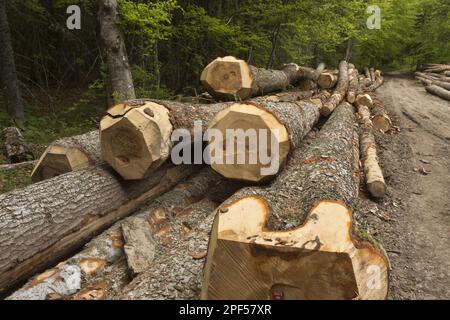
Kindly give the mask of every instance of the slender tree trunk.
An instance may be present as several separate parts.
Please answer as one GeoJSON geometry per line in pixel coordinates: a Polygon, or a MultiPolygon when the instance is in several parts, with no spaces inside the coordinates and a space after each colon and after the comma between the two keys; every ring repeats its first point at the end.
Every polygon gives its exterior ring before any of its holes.
{"type": "Polygon", "coordinates": [[[124,37],[118,25],[119,18],[118,5],[117,0],[98,0],[98,11],[97,16],[100,29],[100,36],[104,54],[105,54],[108,67],[109,79],[111,86],[112,92],[109,93],[109,100],[114,103],[118,103],[124,100],[135,98],[135,92],[130,68],[128,60],[124,41],[124,37]]]}
{"type": "Polygon", "coordinates": [[[18,124],[20,126],[22,126],[24,119],[24,110],[19,88],[19,82],[17,76],[13,50],[11,40],[10,31],[6,11],[6,1],[2,0],[0,2],[0,77],[1,87],[3,92],[8,113],[18,124]]]}
{"type": "Polygon", "coordinates": [[[271,69],[273,65],[273,62],[276,48],[280,31],[281,31],[281,24],[278,24],[273,33],[272,41],[272,45],[271,52],[268,63],[267,64],[267,69],[271,69]]]}
{"type": "Polygon", "coordinates": [[[350,62],[350,61],[352,57],[352,50],[353,42],[353,38],[350,37],[348,40],[347,45],[345,59],[345,61],[350,62]]]}

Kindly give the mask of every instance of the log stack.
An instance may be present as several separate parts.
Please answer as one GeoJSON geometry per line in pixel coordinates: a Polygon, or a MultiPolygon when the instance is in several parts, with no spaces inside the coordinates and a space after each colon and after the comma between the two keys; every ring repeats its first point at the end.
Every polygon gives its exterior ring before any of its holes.
{"type": "Polygon", "coordinates": [[[415,72],[415,78],[421,82],[425,87],[426,91],[431,94],[435,95],[443,99],[450,101],[450,65],[442,64],[431,64],[426,66],[425,70],[422,72],[415,72]]]}
{"type": "Polygon", "coordinates": [[[360,237],[352,213],[359,197],[360,159],[363,165],[368,191],[376,198],[385,194],[375,180],[380,172],[373,133],[377,100],[372,91],[382,84],[381,72],[368,68],[370,83],[362,82],[355,66],[344,61],[339,63],[339,71],[325,70],[324,63],[312,68],[290,63],[277,70],[257,68],[233,57],[215,59],[202,71],[201,82],[216,101],[207,104],[149,99],[135,99],[112,106],[101,121],[100,130],[56,141],[50,145],[39,160],[33,172],[35,184],[0,196],[0,292],[4,294],[14,286],[26,280],[26,284],[9,295],[9,299],[358,299],[385,299],[387,292],[387,261],[378,245],[360,237]],[[361,116],[359,128],[353,105],[357,106],[361,116]],[[256,149],[250,144],[254,131],[257,144],[256,149]],[[210,167],[199,169],[205,161],[210,167]],[[320,123],[320,115],[328,117],[320,123]]]}

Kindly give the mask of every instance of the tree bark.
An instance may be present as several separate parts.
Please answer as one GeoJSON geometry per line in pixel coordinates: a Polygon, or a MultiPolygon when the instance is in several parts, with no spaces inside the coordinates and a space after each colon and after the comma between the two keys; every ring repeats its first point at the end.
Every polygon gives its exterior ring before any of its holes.
{"type": "MultiPolygon", "coordinates": [[[[184,104],[171,101],[151,100],[147,99],[130,101],[113,107],[108,110],[108,115],[101,120],[100,127],[101,132],[100,136],[103,159],[109,164],[125,179],[140,179],[149,175],[157,168],[168,159],[177,143],[172,144],[170,140],[171,133],[177,129],[185,129],[191,138],[196,137],[202,139],[206,129],[213,127],[210,123],[216,115],[220,112],[225,119],[223,123],[227,121],[230,108],[236,109],[236,114],[242,111],[243,117],[240,121],[227,125],[222,129],[242,129],[255,128],[255,124],[270,130],[272,124],[282,131],[286,131],[284,124],[293,121],[302,126],[297,128],[292,132],[304,131],[311,127],[310,111],[303,112],[302,110],[312,110],[317,107],[311,103],[306,107],[307,102],[296,102],[298,96],[294,91],[292,99],[288,99],[287,93],[281,96],[270,96],[267,101],[263,98],[240,103],[228,102],[204,105],[196,105],[184,104]],[[202,131],[195,134],[195,121],[200,121],[202,131]],[[264,110],[269,105],[275,110],[279,104],[279,110],[284,110],[277,113],[264,110]],[[252,117],[244,110],[248,108],[258,112],[252,117]],[[282,102],[290,100],[294,102],[282,102]],[[266,118],[262,117],[266,113],[266,118]]],[[[289,150],[290,141],[287,132],[283,136],[281,131],[278,144],[281,155],[289,150]]],[[[194,145],[194,162],[198,164],[203,163],[202,150],[195,149],[201,146],[201,142],[194,145]]],[[[180,145],[179,149],[183,150],[194,141],[190,139],[187,145],[180,145]]],[[[253,179],[251,172],[248,172],[248,178],[253,179]]],[[[280,164],[286,155],[280,156],[280,164]]],[[[250,168],[257,169],[261,168],[257,165],[250,168]]],[[[244,175],[241,179],[247,179],[244,175]]],[[[223,133],[224,138],[227,133],[223,133]]]]}
{"type": "Polygon", "coordinates": [[[205,67],[201,75],[201,83],[210,94],[217,99],[226,101],[233,100],[241,101],[252,97],[262,95],[277,91],[283,90],[290,85],[293,85],[301,79],[302,73],[296,64],[287,64],[280,70],[276,70],[259,68],[249,65],[244,61],[230,56],[221,58],[217,58],[205,67]]]}
{"type": "Polygon", "coordinates": [[[430,85],[425,87],[426,91],[439,97],[446,100],[450,101],[450,91],[436,85],[430,85]]]}
{"type": "Polygon", "coordinates": [[[24,121],[24,111],[23,102],[20,93],[19,82],[17,75],[10,32],[6,10],[7,2],[2,0],[0,4],[0,79],[2,90],[4,95],[5,103],[8,113],[17,123],[21,127],[24,121]]]}
{"type": "Polygon", "coordinates": [[[202,299],[355,299],[384,299],[387,293],[387,265],[385,257],[369,244],[359,244],[350,237],[352,215],[346,205],[351,206],[357,194],[356,174],[359,164],[355,158],[357,135],[355,128],[355,118],[352,106],[343,101],[336,109],[315,138],[311,138],[303,147],[294,151],[286,167],[269,187],[249,187],[242,189],[220,206],[211,232],[202,290],[202,299]],[[367,286],[367,268],[375,264],[380,270],[380,290],[370,290],[367,286]],[[339,254],[348,255],[344,260],[338,259],[339,254]]]}
{"type": "Polygon", "coordinates": [[[97,17],[100,29],[100,35],[103,51],[107,61],[108,71],[108,76],[112,91],[108,95],[109,105],[129,99],[135,99],[135,94],[134,87],[126,50],[125,46],[124,37],[119,27],[119,8],[117,0],[98,0],[98,8],[97,17]]]}
{"type": "Polygon", "coordinates": [[[323,116],[329,116],[338,105],[342,102],[346,95],[348,88],[349,84],[348,71],[348,65],[346,61],[341,61],[339,67],[339,77],[338,82],[336,88],[331,97],[323,106],[320,111],[323,116]]]}
{"type": "Polygon", "coordinates": [[[373,197],[380,198],[384,196],[386,192],[386,185],[382,171],[379,164],[378,159],[375,139],[373,133],[373,126],[370,117],[370,112],[368,107],[364,105],[357,106],[360,120],[360,133],[359,135],[361,159],[364,170],[365,183],[368,190],[373,197]]]}
{"type": "Polygon", "coordinates": [[[98,129],[84,134],[57,140],[50,145],[41,156],[31,175],[32,181],[36,182],[51,178],[71,171],[84,169],[90,166],[95,165],[102,164],[103,160],[101,159],[99,134],[98,129]]]}
{"type": "Polygon", "coordinates": [[[3,292],[31,275],[44,269],[62,257],[83,245],[95,234],[109,226],[119,219],[128,215],[149,199],[153,199],[171,188],[179,181],[195,171],[194,166],[175,166],[168,165],[161,168],[147,179],[132,183],[124,182],[108,168],[103,166],[96,166],[83,170],[75,171],[16,190],[12,192],[0,195],[0,230],[0,292],[3,292]]]}
{"type": "MultiPolygon", "coordinates": [[[[196,279],[200,279],[204,259],[200,258],[194,261],[188,252],[193,250],[202,250],[197,245],[187,250],[175,250],[180,244],[188,242],[189,234],[198,233],[199,225],[206,222],[207,218],[217,205],[217,201],[223,201],[238,188],[238,184],[230,184],[209,168],[205,168],[190,177],[184,182],[180,182],[176,187],[143,206],[131,216],[119,221],[86,244],[82,251],[29,280],[28,283],[8,297],[8,299],[31,299],[35,300],[52,299],[111,299],[120,294],[123,288],[133,280],[128,273],[131,266],[126,260],[127,256],[127,246],[135,247],[138,242],[142,248],[151,243],[155,244],[152,258],[144,262],[147,270],[138,273],[150,273],[153,277],[158,274],[149,271],[153,268],[174,276],[182,272],[182,268],[196,279]],[[151,239],[147,241],[128,241],[123,235],[124,226],[131,224],[150,234],[151,239]],[[161,263],[167,259],[168,255],[172,255],[173,266],[165,270],[161,270],[161,263]],[[73,275],[70,282],[64,275],[73,269],[73,275]],[[218,199],[216,195],[217,188],[221,190],[222,194],[218,199]],[[186,266],[179,265],[186,255],[186,266]]],[[[183,290],[178,295],[191,293],[194,288],[187,284],[175,283],[182,286],[183,290]]],[[[204,231],[204,238],[208,240],[208,233],[212,222],[210,221],[204,231]]],[[[170,284],[167,277],[159,279],[166,282],[163,288],[170,290],[170,284]]],[[[136,278],[129,286],[134,286],[134,282],[140,283],[138,279],[147,278],[146,276],[136,278]]],[[[156,294],[156,289],[146,290],[146,294],[156,294]]],[[[195,285],[200,288],[200,281],[195,285]]],[[[206,250],[207,242],[202,249],[206,250]]],[[[139,299],[144,297],[135,297],[139,299]]]]}
{"type": "Polygon", "coordinates": [[[2,130],[2,135],[4,139],[5,155],[10,163],[18,163],[34,159],[34,155],[31,146],[26,142],[21,133],[19,129],[15,127],[8,127],[2,130]]]}
{"type": "Polygon", "coordinates": [[[450,83],[445,82],[436,80],[430,80],[429,78],[425,78],[417,76],[415,78],[420,81],[426,86],[431,85],[435,85],[447,90],[450,90],[450,83]]]}

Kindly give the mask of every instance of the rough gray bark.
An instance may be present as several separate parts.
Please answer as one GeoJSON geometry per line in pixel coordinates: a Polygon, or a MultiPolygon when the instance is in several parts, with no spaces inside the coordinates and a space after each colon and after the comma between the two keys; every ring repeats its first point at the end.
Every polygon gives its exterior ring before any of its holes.
{"type": "Polygon", "coordinates": [[[369,87],[368,85],[365,89],[365,91],[370,91],[368,92],[374,91],[378,88],[383,84],[384,80],[382,76],[378,76],[380,77],[375,77],[375,79],[369,87]]]}
{"type": "Polygon", "coordinates": [[[3,92],[6,107],[9,115],[21,126],[24,120],[24,110],[23,103],[21,98],[14,57],[14,54],[11,41],[10,30],[6,11],[7,1],[2,0],[0,4],[0,78],[1,88],[3,92]]]}
{"type": "Polygon", "coordinates": [[[97,17],[100,29],[100,36],[102,45],[102,49],[106,58],[108,69],[108,76],[112,91],[108,95],[110,105],[129,99],[135,98],[135,94],[133,82],[124,41],[124,37],[119,27],[119,9],[117,0],[98,0],[98,8],[97,17]]]}
{"type": "Polygon", "coordinates": [[[107,167],[95,166],[84,170],[76,171],[34,184],[24,188],[0,195],[0,230],[0,293],[35,273],[38,272],[85,243],[95,234],[109,226],[119,219],[130,214],[147,200],[152,199],[168,190],[178,182],[196,170],[193,166],[175,166],[167,165],[155,172],[150,178],[130,183],[123,181],[107,167]]]}
{"type": "Polygon", "coordinates": [[[439,97],[446,100],[450,101],[450,91],[436,85],[430,85],[425,87],[426,91],[439,97]]]}
{"type": "Polygon", "coordinates": [[[354,175],[358,168],[354,161],[353,153],[355,140],[355,119],[353,107],[344,101],[338,107],[322,128],[316,137],[307,140],[302,147],[295,150],[292,154],[285,168],[277,177],[271,185],[266,187],[249,187],[241,189],[228,200],[225,205],[247,196],[257,196],[266,200],[270,207],[271,214],[267,228],[271,230],[284,230],[293,228],[302,224],[309,210],[317,200],[340,200],[351,206],[356,196],[357,186],[354,179],[354,175]]]}
{"type": "Polygon", "coordinates": [[[52,143],[41,156],[38,163],[32,173],[31,177],[34,183],[63,174],[75,170],[80,170],[92,165],[102,164],[103,160],[101,159],[99,133],[98,129],[84,134],[60,139],[59,139],[52,143]]]}
{"type": "Polygon", "coordinates": [[[416,75],[416,79],[420,80],[425,86],[431,85],[435,85],[443,88],[447,90],[450,90],[450,83],[445,82],[436,80],[432,80],[425,78],[417,76],[416,75]]]}
{"type": "Polygon", "coordinates": [[[271,92],[281,91],[285,89],[291,84],[293,85],[300,80],[297,70],[296,65],[289,64],[284,66],[282,70],[278,70],[259,68],[249,65],[253,79],[252,86],[252,92],[251,97],[259,96],[267,94],[271,92]]]}
{"type": "MultiPolygon", "coordinates": [[[[54,267],[30,279],[27,284],[12,294],[8,299],[34,299],[38,300],[49,299],[92,299],[103,298],[110,299],[121,293],[122,288],[132,281],[129,273],[130,265],[126,262],[124,248],[126,241],[122,234],[123,227],[130,221],[140,221],[139,226],[145,228],[152,236],[154,244],[153,258],[146,262],[148,270],[143,272],[148,273],[151,268],[161,269],[161,260],[166,261],[167,255],[172,255],[174,260],[172,266],[164,271],[173,275],[183,270],[174,266],[185,258],[182,257],[189,251],[183,250],[177,251],[174,247],[185,240],[186,235],[196,231],[206,217],[212,212],[216,205],[226,199],[238,188],[239,184],[225,180],[209,168],[205,168],[190,177],[185,181],[180,183],[173,189],[140,207],[132,216],[119,221],[86,244],[82,251],[73,256],[54,267]],[[72,282],[63,276],[72,269],[72,282]]],[[[198,259],[184,269],[196,278],[201,276],[202,259],[198,259]]],[[[181,284],[185,290],[179,294],[185,294],[190,292],[190,288],[181,284]]],[[[167,281],[165,285],[168,291],[173,284],[167,281]]],[[[149,295],[156,292],[146,291],[149,295]]],[[[193,259],[189,256],[188,262],[193,259]]]]}
{"type": "Polygon", "coordinates": [[[350,65],[348,71],[349,81],[349,85],[347,95],[346,97],[348,102],[352,104],[353,103],[355,102],[357,92],[358,88],[358,72],[356,68],[354,68],[354,65],[350,65]]]}
{"type": "Polygon", "coordinates": [[[334,91],[331,97],[323,106],[320,111],[323,116],[329,116],[338,105],[342,102],[346,95],[348,88],[349,84],[348,71],[348,63],[344,60],[339,63],[339,77],[338,82],[334,91]]]}
{"type": "Polygon", "coordinates": [[[34,155],[31,147],[25,140],[22,135],[19,129],[15,127],[7,127],[2,131],[1,135],[3,136],[4,142],[5,155],[10,163],[18,163],[34,159],[34,155]]]}

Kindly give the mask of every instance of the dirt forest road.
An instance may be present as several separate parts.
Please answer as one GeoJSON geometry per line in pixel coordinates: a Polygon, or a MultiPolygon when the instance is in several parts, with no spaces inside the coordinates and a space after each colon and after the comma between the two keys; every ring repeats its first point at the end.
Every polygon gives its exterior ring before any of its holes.
{"type": "Polygon", "coordinates": [[[393,124],[401,129],[398,133],[387,135],[377,135],[380,159],[389,188],[388,196],[383,200],[365,207],[360,214],[371,216],[371,233],[376,235],[382,242],[391,262],[390,299],[450,299],[450,118],[450,103],[427,93],[421,85],[409,76],[392,75],[385,78],[385,84],[377,90],[377,95],[384,103],[393,120],[393,124]]]}

